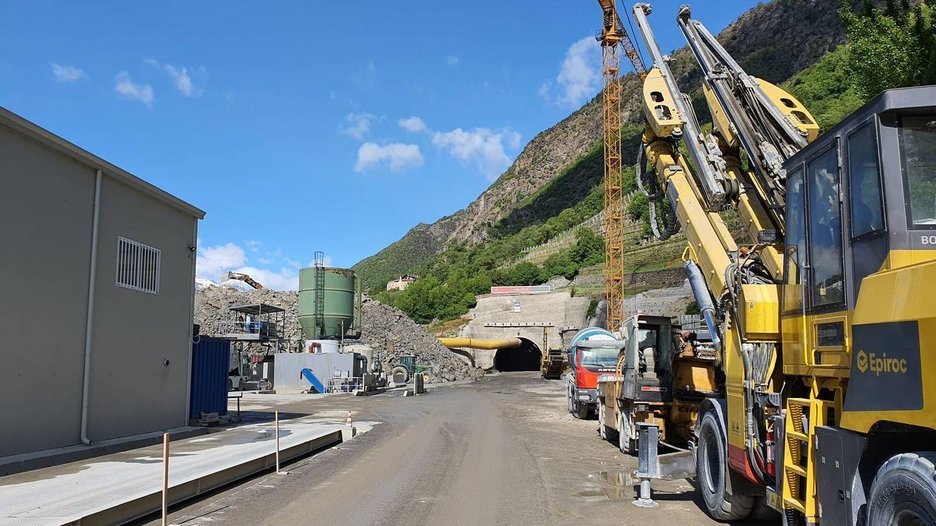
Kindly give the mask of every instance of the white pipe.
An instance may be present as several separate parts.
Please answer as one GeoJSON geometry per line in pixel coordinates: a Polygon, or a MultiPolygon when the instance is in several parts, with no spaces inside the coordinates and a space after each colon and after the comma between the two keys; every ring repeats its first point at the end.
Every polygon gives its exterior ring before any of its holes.
{"type": "Polygon", "coordinates": [[[89,393],[90,386],[93,318],[96,281],[96,269],[100,208],[102,172],[99,168],[96,172],[95,183],[95,192],[93,213],[92,236],[89,277],[89,285],[87,305],[86,327],[82,392],[81,419],[81,428],[80,432],[81,440],[86,445],[91,443],[88,433],[88,415],[89,393]]]}

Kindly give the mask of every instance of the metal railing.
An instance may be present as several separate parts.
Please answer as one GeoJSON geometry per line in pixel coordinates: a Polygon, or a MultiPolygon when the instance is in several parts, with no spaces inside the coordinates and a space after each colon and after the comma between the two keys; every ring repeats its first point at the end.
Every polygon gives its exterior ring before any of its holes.
{"type": "Polygon", "coordinates": [[[351,393],[363,387],[364,383],[363,377],[334,377],[327,380],[326,385],[326,393],[351,393]]]}

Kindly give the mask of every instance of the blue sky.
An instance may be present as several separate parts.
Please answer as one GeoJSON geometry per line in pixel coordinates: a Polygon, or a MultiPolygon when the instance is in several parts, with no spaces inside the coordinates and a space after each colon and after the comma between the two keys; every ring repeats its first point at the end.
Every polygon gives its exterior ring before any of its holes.
{"type": "MultiPolygon", "coordinates": [[[[585,103],[600,90],[600,52],[592,37],[602,22],[596,1],[547,0],[532,3],[483,0],[376,2],[61,2],[0,0],[0,105],[207,211],[200,225],[198,275],[215,280],[226,270],[245,271],[272,288],[295,288],[298,269],[309,264],[315,250],[323,250],[332,266],[349,266],[390,244],[419,222],[430,223],[467,205],[495,180],[529,140],[585,103]]],[[[757,1],[697,2],[693,15],[717,32],[757,1]]],[[[679,2],[656,2],[650,20],[665,52],[684,45],[674,21],[679,2]]]]}

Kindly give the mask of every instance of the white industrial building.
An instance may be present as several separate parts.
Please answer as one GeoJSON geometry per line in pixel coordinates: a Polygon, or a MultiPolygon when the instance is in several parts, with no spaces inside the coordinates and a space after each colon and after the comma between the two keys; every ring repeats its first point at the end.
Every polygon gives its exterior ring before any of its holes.
{"type": "Polygon", "coordinates": [[[4,229],[0,251],[0,353],[2,357],[0,458],[182,427],[187,424],[190,379],[194,270],[198,220],[205,216],[202,211],[20,117],[0,107],[0,223],[4,229]]]}

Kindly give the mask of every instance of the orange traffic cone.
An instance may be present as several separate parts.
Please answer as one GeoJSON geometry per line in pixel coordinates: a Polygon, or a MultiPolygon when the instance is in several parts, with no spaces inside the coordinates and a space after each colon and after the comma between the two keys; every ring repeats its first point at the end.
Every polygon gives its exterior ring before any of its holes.
{"type": "Polygon", "coordinates": [[[346,425],[349,427],[353,427],[352,418],[352,414],[350,410],[349,409],[346,419],[346,425]]]}

